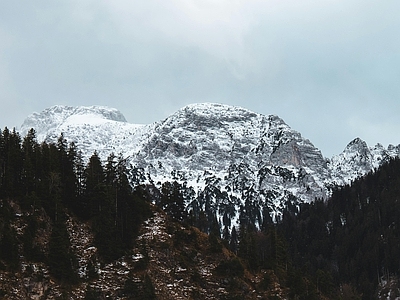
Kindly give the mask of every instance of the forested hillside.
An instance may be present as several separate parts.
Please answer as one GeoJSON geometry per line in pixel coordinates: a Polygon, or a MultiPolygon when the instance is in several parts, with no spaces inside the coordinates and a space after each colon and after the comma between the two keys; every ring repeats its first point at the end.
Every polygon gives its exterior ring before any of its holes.
{"type": "Polygon", "coordinates": [[[400,265],[400,159],[393,159],[375,171],[349,185],[335,190],[331,199],[326,202],[319,201],[301,206],[300,213],[287,211],[282,221],[278,226],[278,230],[284,235],[288,243],[288,249],[294,264],[315,278],[318,283],[318,288],[326,292],[333,291],[334,286],[349,284],[354,290],[363,295],[363,299],[372,299],[383,298],[391,290],[390,300],[400,296],[400,287],[399,283],[400,265]]]}
{"type": "Polygon", "coordinates": [[[347,186],[336,188],[328,201],[318,200],[298,207],[288,204],[282,218],[273,223],[267,208],[261,219],[251,203],[257,200],[249,194],[240,209],[239,226],[229,230],[229,214],[224,215],[221,226],[212,209],[207,209],[210,204],[207,195],[195,195],[193,190],[175,181],[174,176],[158,190],[154,185],[131,185],[136,176],[146,176],[140,171],[129,166],[122,156],[111,155],[103,163],[95,152],[86,163],[74,144],[68,144],[61,134],[56,144],[37,143],[33,129],[22,139],[16,131],[5,128],[0,134],[0,299],[22,299],[35,296],[39,299],[102,299],[106,296],[119,299],[206,299],[209,295],[222,299],[328,299],[393,299],[400,296],[399,284],[400,260],[400,159],[390,160],[380,168],[347,186]],[[204,198],[206,208],[184,207],[193,198],[204,198]]]}
{"type": "MultiPolygon", "coordinates": [[[[149,215],[149,208],[140,189],[132,190],[127,178],[127,165],[121,157],[110,156],[104,167],[95,152],[86,166],[82,160],[79,153],[74,144],[68,145],[61,135],[57,144],[36,144],[35,133],[32,129],[22,141],[18,133],[5,129],[0,136],[0,198],[3,202],[2,207],[3,230],[6,236],[13,231],[8,226],[11,217],[8,213],[9,200],[20,206],[22,210],[30,210],[32,222],[28,226],[24,251],[29,256],[36,252],[37,259],[41,257],[40,249],[34,249],[29,238],[34,236],[37,229],[34,216],[43,211],[54,225],[53,235],[49,245],[49,263],[52,267],[54,276],[63,277],[63,273],[68,273],[68,280],[73,280],[72,267],[66,262],[71,260],[67,254],[68,243],[65,228],[66,213],[70,211],[82,220],[90,220],[95,237],[96,244],[103,259],[107,262],[120,256],[124,249],[132,248],[132,242],[142,221],[149,215]],[[57,255],[64,256],[65,266],[57,255]],[[52,250],[61,252],[52,254],[52,250]]],[[[8,255],[7,247],[13,247],[12,239],[3,238],[1,255],[8,255]]],[[[17,257],[13,257],[13,265],[15,265],[17,257]]]]}

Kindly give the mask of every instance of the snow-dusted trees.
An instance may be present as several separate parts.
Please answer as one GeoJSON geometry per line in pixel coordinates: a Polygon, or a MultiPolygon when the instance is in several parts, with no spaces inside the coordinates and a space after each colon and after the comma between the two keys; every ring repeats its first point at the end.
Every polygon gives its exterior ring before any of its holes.
{"type": "Polygon", "coordinates": [[[182,222],[187,218],[185,207],[183,192],[183,187],[176,181],[172,182],[174,183],[166,182],[162,185],[161,192],[161,201],[160,206],[164,211],[175,219],[182,222]]]}

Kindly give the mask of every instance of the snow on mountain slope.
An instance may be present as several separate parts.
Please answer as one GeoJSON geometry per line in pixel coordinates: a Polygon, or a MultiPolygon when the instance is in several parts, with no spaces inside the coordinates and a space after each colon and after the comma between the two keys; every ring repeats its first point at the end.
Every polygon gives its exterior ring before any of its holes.
{"type": "Polygon", "coordinates": [[[151,162],[155,165],[160,161],[177,170],[202,170],[206,169],[217,172],[223,170],[228,164],[245,162],[254,164],[254,167],[263,164],[316,168],[323,173],[324,160],[321,154],[309,141],[302,138],[300,134],[292,129],[276,116],[266,116],[254,113],[245,109],[241,108],[215,104],[198,104],[187,106],[154,127],[154,132],[151,139],[144,146],[140,155],[145,163],[151,162]],[[317,160],[316,164],[312,159],[317,160]]]}
{"type": "Polygon", "coordinates": [[[74,142],[82,152],[84,158],[89,158],[96,150],[102,158],[106,158],[112,151],[116,154],[123,153],[125,156],[132,155],[138,151],[151,125],[140,125],[127,123],[125,118],[122,113],[115,109],[102,106],[78,107],[62,106],[58,105],[47,109],[40,113],[34,113],[27,118],[21,126],[20,133],[25,134],[31,128],[35,128],[38,141],[56,142],[61,133],[63,133],[68,142],[74,142]]]}
{"type": "MultiPolygon", "coordinates": [[[[171,174],[177,173],[176,178],[194,188],[197,195],[207,190],[211,193],[203,197],[212,199],[217,205],[236,206],[235,212],[242,203],[245,194],[251,193],[259,202],[253,203],[260,211],[264,206],[273,211],[280,210],[289,201],[296,199],[302,202],[314,200],[315,197],[326,198],[328,191],[323,184],[329,174],[326,162],[319,150],[297,132],[293,130],[278,117],[273,115],[267,116],[261,115],[242,108],[216,104],[196,104],[185,107],[155,126],[153,134],[136,157],[132,158],[133,164],[145,169],[155,182],[163,182],[171,179],[171,174]],[[226,195],[225,199],[217,199],[216,193],[226,195]]],[[[195,203],[203,207],[204,203],[195,203]]]]}
{"type": "Polygon", "coordinates": [[[324,199],[329,196],[332,185],[341,185],[367,173],[389,158],[400,155],[400,146],[390,146],[387,150],[380,145],[370,148],[361,139],[356,139],[349,144],[342,153],[330,160],[323,157],[322,153],[308,140],[302,137],[300,133],[292,129],[281,119],[274,115],[261,115],[240,107],[217,104],[204,103],[186,106],[164,120],[150,125],[136,125],[127,123],[123,115],[117,110],[105,107],[78,107],[56,106],[28,117],[21,129],[22,135],[32,127],[37,131],[38,140],[56,141],[62,131],[68,142],[74,141],[87,159],[96,150],[104,160],[111,153],[117,154],[122,153],[132,165],[143,171],[141,178],[160,187],[163,182],[175,180],[192,191],[192,196],[186,199],[187,209],[195,211],[212,211],[223,225],[230,227],[238,223],[239,210],[255,223],[261,224],[265,210],[274,218],[280,216],[283,210],[289,208],[295,212],[299,203],[313,201],[316,197],[324,199]]]}
{"type": "Polygon", "coordinates": [[[369,148],[365,141],[361,140],[360,138],[356,138],[347,145],[343,152],[338,155],[333,157],[330,162],[329,167],[331,171],[332,178],[332,182],[338,185],[343,185],[352,181],[366,174],[372,170],[376,169],[391,158],[400,157],[400,145],[396,147],[390,144],[386,150],[381,144],[377,144],[374,148],[369,148]]]}
{"type": "Polygon", "coordinates": [[[86,107],[82,106],[76,107],[57,105],[46,109],[40,113],[33,113],[25,120],[21,127],[21,133],[34,127],[38,134],[47,134],[48,131],[56,128],[66,122],[72,117],[78,120],[79,116],[96,116],[98,119],[109,120],[120,122],[126,122],[125,118],[118,110],[111,108],[100,106],[96,106],[86,107]]]}

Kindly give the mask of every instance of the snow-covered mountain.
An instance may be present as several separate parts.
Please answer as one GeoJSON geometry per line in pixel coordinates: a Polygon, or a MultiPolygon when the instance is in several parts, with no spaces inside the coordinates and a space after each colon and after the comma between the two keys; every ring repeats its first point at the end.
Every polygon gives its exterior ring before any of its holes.
{"type": "Polygon", "coordinates": [[[141,137],[148,131],[148,126],[127,123],[125,118],[121,112],[116,109],[102,106],[94,106],[86,107],[82,106],[76,107],[57,105],[44,110],[40,113],[33,113],[25,120],[21,127],[20,131],[23,135],[31,128],[35,129],[38,141],[55,142],[62,132],[70,143],[74,141],[82,152],[84,157],[88,159],[96,150],[102,158],[107,157],[111,152],[120,153],[124,153],[124,155],[130,155],[137,152],[137,148],[142,144],[141,137]]]}
{"type": "Polygon", "coordinates": [[[187,198],[188,209],[199,210],[213,210],[224,225],[230,226],[237,223],[240,210],[256,223],[261,223],[263,218],[262,214],[266,211],[273,217],[281,215],[283,209],[289,207],[295,210],[299,203],[313,201],[316,197],[325,198],[329,196],[331,186],[341,185],[367,173],[389,158],[400,155],[400,146],[390,146],[386,149],[380,145],[370,148],[360,139],[353,139],[341,154],[330,159],[325,158],[319,150],[308,140],[302,137],[300,133],[292,129],[278,116],[258,114],[243,108],[218,104],[205,103],[186,106],[162,121],[147,125],[139,125],[127,123],[123,115],[118,110],[105,107],[78,107],[56,106],[31,115],[23,123],[20,131],[23,135],[31,128],[36,129],[38,141],[56,141],[62,132],[69,142],[74,141],[87,159],[96,150],[104,160],[112,152],[127,157],[131,165],[142,171],[144,180],[159,186],[164,182],[175,180],[189,188],[196,197],[187,198]]]}
{"type": "Polygon", "coordinates": [[[373,147],[368,147],[367,143],[359,138],[356,138],[348,144],[342,153],[333,157],[330,161],[329,168],[331,173],[332,183],[339,185],[349,183],[355,179],[364,175],[372,170],[376,169],[385,162],[392,158],[400,156],[400,145],[397,146],[389,145],[387,149],[380,144],[378,144],[373,147]]]}

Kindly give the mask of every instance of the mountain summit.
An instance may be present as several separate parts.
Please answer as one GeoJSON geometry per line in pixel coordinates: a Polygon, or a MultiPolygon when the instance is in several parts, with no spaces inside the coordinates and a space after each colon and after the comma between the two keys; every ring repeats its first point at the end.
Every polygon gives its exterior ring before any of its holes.
{"type": "Polygon", "coordinates": [[[74,107],[57,105],[44,110],[40,113],[32,113],[23,123],[20,130],[21,134],[26,134],[29,129],[33,128],[35,129],[38,141],[55,142],[62,132],[69,142],[75,142],[85,158],[89,157],[96,151],[104,158],[108,156],[111,152],[128,154],[122,150],[135,148],[135,142],[130,139],[134,134],[135,136],[144,125],[129,124],[122,113],[116,109],[103,106],[82,106],[74,107]],[[128,147],[125,142],[129,145],[128,147]]]}
{"type": "Polygon", "coordinates": [[[225,222],[228,227],[238,223],[239,211],[256,212],[251,216],[261,225],[263,211],[268,211],[273,218],[279,217],[284,209],[290,207],[295,210],[299,203],[312,201],[316,198],[326,199],[330,194],[330,188],[335,185],[342,185],[376,168],[391,157],[400,156],[400,146],[390,146],[387,150],[380,145],[370,148],[360,139],[353,140],[341,154],[330,159],[325,158],[315,146],[298,132],[292,129],[278,116],[257,114],[244,108],[219,104],[203,103],[186,106],[162,121],[147,125],[129,124],[118,110],[100,106],[84,107],[56,106],[45,110],[41,113],[35,113],[27,118],[21,128],[22,135],[32,128],[36,129],[38,141],[55,142],[62,132],[67,141],[76,143],[86,159],[96,150],[104,160],[112,153],[123,155],[141,176],[131,176],[138,183],[149,183],[159,186],[168,181],[177,181],[190,190],[193,196],[186,199],[187,210],[212,209],[222,223],[225,215],[231,222],[225,222]]]}

